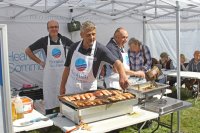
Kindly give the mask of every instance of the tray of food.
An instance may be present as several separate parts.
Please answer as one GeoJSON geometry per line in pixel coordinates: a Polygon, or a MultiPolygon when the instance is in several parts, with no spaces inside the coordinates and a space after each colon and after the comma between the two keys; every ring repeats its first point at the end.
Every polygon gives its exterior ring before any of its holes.
{"type": "Polygon", "coordinates": [[[127,93],[123,93],[122,91],[114,89],[100,89],[102,90],[91,91],[83,93],[67,95],[63,95],[59,96],[60,106],[60,110],[63,115],[74,122],[74,123],[78,124],[82,122],[86,123],[91,122],[92,122],[104,119],[117,116],[122,115],[129,113],[131,113],[133,109],[132,110],[133,105],[137,104],[138,102],[135,95],[131,93],[125,92],[127,93]]]}
{"type": "Polygon", "coordinates": [[[108,90],[104,89],[100,90],[94,91],[89,92],[76,94],[70,95],[65,95],[59,96],[59,100],[65,104],[67,104],[73,108],[77,109],[84,108],[106,104],[122,101],[124,100],[135,99],[135,95],[131,93],[123,93],[122,91],[113,89],[108,90]]]}
{"type": "Polygon", "coordinates": [[[134,93],[136,94],[138,98],[143,98],[147,96],[148,97],[158,94],[165,93],[166,89],[170,86],[169,85],[155,82],[149,81],[148,82],[140,84],[138,84],[130,85],[127,90],[129,92],[134,93]]]}

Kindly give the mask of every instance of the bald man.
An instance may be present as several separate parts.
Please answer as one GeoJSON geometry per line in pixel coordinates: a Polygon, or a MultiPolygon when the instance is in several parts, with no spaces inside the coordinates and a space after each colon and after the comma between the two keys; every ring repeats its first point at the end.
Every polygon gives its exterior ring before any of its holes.
{"type": "MultiPolygon", "coordinates": [[[[127,41],[128,37],[128,33],[124,28],[120,27],[115,32],[113,37],[108,43],[106,47],[113,53],[113,55],[123,63],[125,71],[127,76],[135,76],[144,78],[145,77],[145,73],[142,71],[134,71],[130,70],[129,60],[127,52],[126,53],[124,47],[127,41]]],[[[119,75],[113,66],[106,64],[106,69],[105,82],[106,88],[112,88],[121,89],[118,81],[119,77],[119,75]]]]}
{"type": "Polygon", "coordinates": [[[44,68],[43,75],[43,92],[46,114],[50,114],[59,111],[59,102],[57,97],[59,94],[59,88],[62,75],[62,72],[64,68],[64,64],[66,55],[68,51],[69,46],[73,43],[70,39],[59,34],[59,25],[57,21],[55,20],[51,20],[47,22],[47,29],[49,33],[49,35],[41,38],[26,48],[25,52],[29,57],[31,59],[38,64],[43,68],[44,68]],[[44,60],[43,60],[39,58],[35,55],[38,51],[41,51],[45,53],[44,56],[45,54],[44,60]]]}

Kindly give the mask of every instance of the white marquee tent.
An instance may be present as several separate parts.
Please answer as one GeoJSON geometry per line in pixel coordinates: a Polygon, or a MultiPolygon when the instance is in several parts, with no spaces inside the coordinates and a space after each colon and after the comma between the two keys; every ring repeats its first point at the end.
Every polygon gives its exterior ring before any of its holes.
{"type": "MultiPolygon", "coordinates": [[[[176,35],[175,37],[176,31],[176,7],[175,0],[126,0],[122,1],[112,0],[39,0],[34,1],[30,0],[5,0],[0,3],[0,22],[8,25],[9,60],[10,61],[11,85],[12,88],[20,88],[24,84],[35,84],[42,86],[42,72],[41,68],[27,57],[24,52],[25,48],[41,37],[47,35],[46,22],[51,19],[55,19],[59,21],[60,25],[60,33],[72,39],[74,42],[80,39],[78,30],[77,32],[68,33],[67,24],[73,19],[82,22],[86,20],[90,20],[95,22],[97,26],[97,40],[105,45],[112,36],[117,27],[125,27],[129,33],[129,37],[136,37],[150,47],[153,57],[159,58],[160,53],[164,50],[167,51],[176,64],[176,35]]],[[[200,11],[198,0],[194,1],[183,0],[180,3],[181,19],[184,24],[181,28],[182,28],[181,40],[184,40],[181,45],[181,53],[184,53],[190,60],[193,56],[193,51],[197,48],[199,40],[198,35],[199,30],[198,29],[199,22],[198,22],[200,11]]],[[[42,58],[42,53],[37,54],[42,58]]]]}
{"type": "MultiPolygon", "coordinates": [[[[105,45],[112,36],[117,27],[125,27],[129,33],[129,37],[136,37],[150,47],[153,57],[159,58],[160,53],[164,50],[167,51],[176,64],[176,35],[176,7],[175,0],[125,0],[123,1],[111,0],[38,0],[34,1],[30,0],[5,0],[0,3],[0,23],[4,23],[8,25],[8,32],[9,54],[11,81],[11,88],[20,88],[24,84],[36,84],[42,87],[42,72],[41,68],[27,57],[24,52],[25,48],[41,37],[47,35],[46,22],[51,19],[55,19],[59,21],[60,25],[60,33],[72,39],[74,42],[80,39],[78,30],[77,32],[68,33],[67,24],[73,19],[82,22],[86,20],[90,20],[95,22],[97,26],[97,40],[105,45]]],[[[182,32],[181,37],[181,53],[184,53],[190,60],[193,56],[193,52],[198,46],[199,39],[198,36],[199,18],[200,10],[198,0],[194,1],[189,1],[183,0],[180,3],[181,8],[180,9],[181,13],[180,17],[182,22],[181,23],[182,32]]],[[[37,54],[42,58],[42,53],[37,54]]]]}
{"type": "MultiPolygon", "coordinates": [[[[0,0],[0,23],[7,24],[8,32],[8,38],[9,56],[10,68],[11,88],[20,88],[24,84],[36,84],[42,87],[42,69],[25,55],[24,51],[26,47],[41,37],[47,35],[46,22],[51,19],[55,19],[59,21],[60,25],[60,33],[72,39],[74,42],[80,39],[78,31],[69,33],[67,29],[67,23],[71,22],[72,19],[82,22],[88,20],[95,22],[97,26],[97,40],[105,45],[113,35],[116,28],[121,27],[125,27],[129,33],[129,37],[136,37],[144,43],[149,46],[153,57],[159,58],[160,53],[164,51],[168,52],[173,61],[178,64],[177,59],[177,55],[180,53],[184,53],[188,59],[192,59],[194,50],[200,50],[198,43],[200,42],[200,38],[198,36],[200,32],[199,26],[200,24],[199,20],[200,12],[200,0],[181,0],[177,3],[176,0],[122,0],[124,1],[116,0],[34,0],[0,0]],[[180,26],[181,33],[179,35],[177,28],[180,26]],[[179,18],[181,23],[179,26],[179,18]]],[[[38,53],[39,57],[43,58],[42,53],[38,53]]]]}

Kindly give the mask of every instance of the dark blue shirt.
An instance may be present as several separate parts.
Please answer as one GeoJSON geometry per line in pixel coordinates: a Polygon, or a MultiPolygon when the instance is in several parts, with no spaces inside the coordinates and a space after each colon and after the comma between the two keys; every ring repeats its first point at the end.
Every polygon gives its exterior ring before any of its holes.
{"type": "MultiPolygon", "coordinates": [[[[103,61],[108,63],[112,65],[114,64],[117,59],[115,56],[113,56],[111,52],[103,45],[97,42],[96,43],[96,47],[94,53],[93,70],[94,77],[98,77],[97,76],[100,66],[101,62],[103,62],[103,61]]],[[[78,43],[73,44],[69,49],[66,60],[65,65],[67,67],[69,67],[71,63],[71,61],[73,54],[77,47],[80,42],[76,42],[78,43]]],[[[85,55],[90,55],[91,53],[91,48],[87,49],[85,49],[83,48],[83,44],[81,44],[81,46],[78,51],[82,54],[85,55]]]]}
{"type": "Polygon", "coordinates": [[[117,60],[118,59],[122,62],[123,62],[123,58],[121,52],[121,50],[113,39],[112,37],[111,39],[106,46],[112,53],[116,58],[117,56],[117,60]]]}
{"type": "MultiPolygon", "coordinates": [[[[114,56],[122,62],[123,62],[123,58],[121,52],[122,52],[122,48],[121,50],[118,45],[116,43],[112,37],[111,39],[106,46],[112,53],[114,56]]],[[[106,65],[106,77],[107,77],[111,75],[112,75],[113,72],[112,67],[111,65],[107,64],[106,65]]]]}
{"type": "MultiPolygon", "coordinates": [[[[29,49],[30,47],[31,51],[33,51],[42,50],[40,49],[44,50],[46,56],[47,54],[47,50],[48,40],[48,36],[44,36],[46,37],[43,37],[38,40],[29,46],[29,49]]],[[[63,43],[64,48],[68,48],[73,42],[69,39],[67,37],[63,36],[60,34],[58,34],[59,39],[57,40],[59,41],[55,42],[51,40],[50,41],[50,45],[60,45],[60,40],[61,38],[61,42],[63,43]]]]}
{"type": "Polygon", "coordinates": [[[194,58],[190,60],[188,66],[188,71],[196,72],[200,72],[200,60],[196,65],[194,58]]]}

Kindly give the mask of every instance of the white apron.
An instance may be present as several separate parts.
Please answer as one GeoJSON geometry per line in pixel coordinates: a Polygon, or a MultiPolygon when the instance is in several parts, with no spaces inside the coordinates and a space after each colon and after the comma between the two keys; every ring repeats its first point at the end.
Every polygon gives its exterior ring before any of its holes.
{"type": "Polygon", "coordinates": [[[64,69],[65,55],[68,51],[68,49],[66,49],[66,53],[64,51],[63,45],[60,38],[60,45],[50,45],[50,40],[48,37],[47,54],[46,63],[45,65],[43,77],[43,89],[44,101],[45,109],[51,109],[57,107],[59,107],[59,99],[58,101],[59,90],[62,74],[62,73],[64,69]]]}
{"type": "Polygon", "coordinates": [[[66,86],[66,91],[65,89],[66,94],[72,94],[84,92],[91,90],[96,90],[97,88],[97,81],[93,74],[93,67],[94,53],[96,45],[96,40],[94,43],[92,47],[91,55],[90,56],[81,54],[82,53],[78,52],[79,48],[81,47],[82,41],[81,41],[74,52],[72,58],[70,68],[70,70],[66,86]]]}
{"type": "MultiPolygon", "coordinates": [[[[121,89],[119,82],[119,74],[118,73],[114,73],[114,72],[110,75],[112,76],[106,77],[105,78],[106,87],[108,88],[112,88],[121,89]]],[[[128,55],[128,53],[122,53],[121,51],[121,53],[123,60],[123,65],[126,70],[130,70],[129,60],[128,55]]]]}

